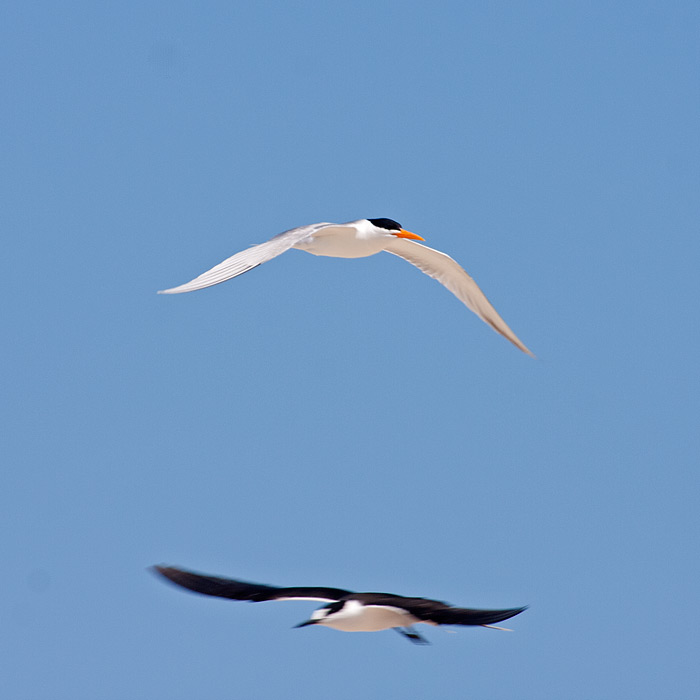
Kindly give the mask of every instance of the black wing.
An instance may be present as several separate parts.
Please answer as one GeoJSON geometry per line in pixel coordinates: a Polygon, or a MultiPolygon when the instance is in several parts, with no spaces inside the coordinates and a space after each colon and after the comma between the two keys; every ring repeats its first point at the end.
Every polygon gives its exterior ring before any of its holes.
{"type": "Polygon", "coordinates": [[[231,599],[258,602],[273,600],[301,599],[336,601],[352,593],[348,591],[334,588],[310,587],[278,587],[218,577],[203,575],[173,567],[155,566],[153,570],[173,583],[184,588],[201,594],[231,599]]]}
{"type": "Polygon", "coordinates": [[[429,614],[427,619],[438,624],[465,625],[491,625],[506,620],[519,614],[526,610],[527,606],[524,607],[511,609],[490,610],[457,608],[447,608],[443,610],[437,610],[429,614]]]}
{"type": "Polygon", "coordinates": [[[411,598],[382,593],[365,593],[352,596],[359,599],[366,605],[378,605],[398,607],[405,609],[418,619],[440,625],[444,624],[459,625],[490,625],[510,618],[524,611],[526,607],[510,609],[492,610],[471,609],[454,607],[440,601],[422,598],[411,598]]]}

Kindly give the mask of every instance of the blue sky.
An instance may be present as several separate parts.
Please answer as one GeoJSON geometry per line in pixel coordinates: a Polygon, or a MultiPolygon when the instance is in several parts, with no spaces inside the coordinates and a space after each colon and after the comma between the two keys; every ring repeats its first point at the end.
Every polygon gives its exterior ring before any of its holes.
{"type": "Polygon", "coordinates": [[[699,639],[698,319],[700,107],[697,3],[287,2],[253,3],[14,3],[0,9],[3,275],[1,530],[5,576],[0,606],[0,695],[18,700],[227,697],[236,698],[690,698],[697,692],[699,639]],[[146,571],[157,562],[278,585],[324,585],[428,596],[471,607],[531,606],[508,634],[479,629],[427,629],[431,647],[414,647],[392,633],[344,634],[320,628],[293,630],[314,604],[240,604],[194,596],[165,585],[146,571]],[[389,254],[357,261],[318,258],[294,251],[220,287],[172,298],[154,292],[186,281],[227,256],[295,225],[362,217],[392,217],[462,263],[538,359],[530,360],[485,326],[436,283],[389,254]]]}

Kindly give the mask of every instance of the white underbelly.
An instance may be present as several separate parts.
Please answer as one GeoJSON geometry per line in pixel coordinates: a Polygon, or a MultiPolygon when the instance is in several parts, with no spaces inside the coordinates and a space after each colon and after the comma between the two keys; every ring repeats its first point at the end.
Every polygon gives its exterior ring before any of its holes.
{"type": "Polygon", "coordinates": [[[395,627],[406,627],[421,621],[410,614],[395,608],[380,606],[369,606],[362,609],[360,614],[335,619],[321,624],[338,630],[350,632],[357,631],[362,631],[366,632],[383,630],[395,627]]]}
{"type": "Polygon", "coordinates": [[[372,236],[368,237],[359,236],[355,231],[346,227],[328,227],[323,229],[318,233],[311,236],[296,244],[294,248],[319,256],[347,258],[358,258],[370,256],[382,251],[389,240],[388,238],[372,236]]]}

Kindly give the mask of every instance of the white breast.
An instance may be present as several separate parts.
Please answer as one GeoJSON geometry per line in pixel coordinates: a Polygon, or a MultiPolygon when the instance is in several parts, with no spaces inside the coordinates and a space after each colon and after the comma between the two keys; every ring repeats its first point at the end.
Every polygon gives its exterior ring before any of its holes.
{"type": "Polygon", "coordinates": [[[337,630],[350,632],[357,631],[378,631],[392,628],[409,626],[420,621],[402,609],[388,606],[364,606],[356,601],[348,601],[342,610],[319,623],[337,630]]]}
{"type": "Polygon", "coordinates": [[[293,246],[295,248],[319,256],[350,258],[368,257],[382,251],[393,239],[389,234],[385,235],[379,232],[367,222],[368,226],[363,226],[361,222],[352,222],[351,224],[325,227],[316,232],[293,246]]]}

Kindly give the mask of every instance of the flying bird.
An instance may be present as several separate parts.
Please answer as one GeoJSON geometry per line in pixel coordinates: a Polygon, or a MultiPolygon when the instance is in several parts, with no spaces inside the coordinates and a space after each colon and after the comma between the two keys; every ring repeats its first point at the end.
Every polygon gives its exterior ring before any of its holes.
{"type": "Polygon", "coordinates": [[[342,589],[322,587],[278,587],[204,575],[173,567],[155,566],[154,571],[180,587],[205,595],[253,602],[295,600],[324,601],[328,604],[316,609],[307,621],[297,624],[297,628],[312,625],[320,625],[347,632],[378,631],[393,628],[415,644],[428,644],[427,640],[413,629],[413,624],[480,626],[504,630],[494,625],[524,611],[526,607],[496,610],[486,610],[459,608],[431,599],[407,597],[392,594],[371,592],[357,593],[342,589]]]}
{"type": "Polygon", "coordinates": [[[532,356],[528,348],[522,343],[497,312],[476,283],[457,262],[447,255],[417,242],[426,240],[420,236],[404,229],[396,221],[386,218],[362,219],[341,224],[323,222],[292,229],[279,234],[266,242],[251,247],[230,257],[187,283],[158,292],[162,294],[174,294],[194,291],[221,283],[246,272],[293,248],[319,256],[347,258],[361,258],[385,251],[402,258],[442,284],[472,311],[495,330],[524,352],[532,356]]]}

